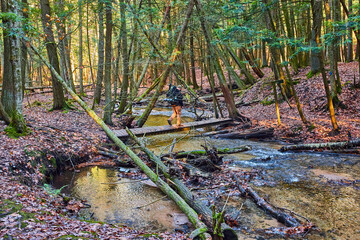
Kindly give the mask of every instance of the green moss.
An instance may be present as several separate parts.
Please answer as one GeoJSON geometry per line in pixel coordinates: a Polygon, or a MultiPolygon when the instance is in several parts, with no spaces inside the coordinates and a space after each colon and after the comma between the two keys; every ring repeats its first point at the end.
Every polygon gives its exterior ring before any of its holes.
{"type": "Polygon", "coordinates": [[[309,125],[307,127],[309,132],[310,132],[316,128],[314,124],[309,125]]]}
{"type": "Polygon", "coordinates": [[[64,235],[56,239],[61,240],[77,239],[90,239],[88,238],[80,237],[73,235],[64,235]]]}
{"type": "Polygon", "coordinates": [[[47,169],[45,165],[43,164],[41,164],[40,167],[39,171],[41,172],[39,173],[43,173],[41,174],[46,175],[47,169]]]}
{"type": "Polygon", "coordinates": [[[310,70],[306,75],[307,78],[309,79],[313,77],[314,75],[313,71],[310,70]]]}
{"type": "Polygon", "coordinates": [[[52,156],[49,160],[54,168],[58,167],[57,166],[56,159],[53,157],[52,156]]]}
{"type": "Polygon", "coordinates": [[[24,221],[35,218],[35,213],[33,213],[21,211],[23,207],[22,205],[17,203],[14,201],[8,199],[4,199],[0,205],[0,218],[6,216],[10,214],[17,213],[22,216],[21,217],[20,219],[21,223],[20,226],[21,228],[25,228],[28,224],[25,222],[24,221]]]}
{"type": "Polygon", "coordinates": [[[28,128],[24,128],[26,129],[21,133],[17,132],[16,128],[12,125],[14,124],[11,124],[4,129],[6,130],[4,130],[8,137],[14,139],[18,139],[20,137],[25,136],[31,133],[28,128]]]}
{"type": "Polygon", "coordinates": [[[269,97],[266,97],[265,99],[261,101],[261,103],[263,106],[267,106],[272,104],[275,103],[274,99],[269,99],[269,97]]]}
{"type": "Polygon", "coordinates": [[[36,106],[40,106],[43,104],[39,101],[35,100],[31,105],[35,107],[36,106]]]}
{"type": "Polygon", "coordinates": [[[8,199],[4,199],[0,205],[0,218],[18,211],[22,209],[23,207],[22,205],[8,199]]]}
{"type": "Polygon", "coordinates": [[[149,233],[151,234],[142,234],[137,236],[145,238],[155,237],[159,237],[159,234],[153,233],[154,234],[149,233]]]}

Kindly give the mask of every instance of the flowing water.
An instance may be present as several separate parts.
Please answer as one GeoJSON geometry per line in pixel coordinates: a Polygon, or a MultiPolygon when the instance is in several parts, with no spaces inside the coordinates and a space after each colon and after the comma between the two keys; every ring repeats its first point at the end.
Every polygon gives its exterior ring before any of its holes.
{"type": "MultiPolygon", "coordinates": [[[[241,145],[251,145],[253,149],[248,152],[223,156],[224,160],[231,162],[230,168],[253,169],[258,169],[261,175],[253,181],[253,187],[262,196],[274,205],[293,211],[305,217],[315,224],[319,230],[306,236],[307,239],[360,239],[360,157],[355,155],[324,153],[282,153],[277,150],[282,146],[278,143],[260,142],[245,140],[224,140],[198,136],[211,129],[199,129],[188,132],[180,132],[169,134],[150,136],[145,140],[148,147],[158,154],[168,152],[175,137],[178,142],[173,151],[202,149],[201,145],[220,147],[235,147],[241,145]]],[[[81,199],[85,199],[91,206],[83,216],[89,216],[92,212],[94,218],[105,222],[125,224],[137,228],[158,231],[179,229],[186,230],[190,225],[184,215],[174,203],[166,198],[158,189],[145,182],[118,178],[119,171],[130,171],[126,169],[107,169],[96,167],[83,169],[79,174],[67,173],[60,176],[55,180],[55,186],[59,187],[65,184],[70,184],[68,192],[81,199]]],[[[282,226],[278,222],[256,207],[252,201],[241,198],[231,198],[228,205],[233,216],[238,218],[241,225],[241,230],[276,227],[282,226]]],[[[166,120],[171,114],[171,110],[166,109],[156,109],[145,125],[152,126],[167,124],[166,120]]],[[[257,239],[256,234],[250,234],[244,235],[242,230],[238,232],[242,239],[257,239]]],[[[189,113],[184,113],[183,121],[190,121],[193,116],[189,113]]]]}

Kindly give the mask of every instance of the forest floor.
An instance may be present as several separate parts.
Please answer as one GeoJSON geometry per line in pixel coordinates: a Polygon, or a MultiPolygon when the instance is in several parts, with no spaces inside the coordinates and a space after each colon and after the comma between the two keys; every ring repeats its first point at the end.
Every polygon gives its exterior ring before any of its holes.
{"type": "MultiPolygon", "coordinates": [[[[50,180],[51,176],[64,169],[78,165],[98,165],[115,166],[112,160],[99,154],[96,148],[108,140],[105,134],[88,115],[75,104],[77,110],[49,111],[51,107],[52,95],[48,94],[25,95],[24,104],[24,116],[30,130],[29,135],[15,139],[9,138],[4,131],[6,125],[0,120],[0,179],[1,183],[0,194],[0,239],[7,236],[22,239],[51,239],[69,236],[108,239],[116,237],[120,239],[137,238],[144,236],[144,232],[121,226],[96,222],[82,221],[75,217],[80,208],[84,206],[80,201],[63,198],[54,191],[41,185],[50,180]]],[[[329,116],[326,106],[326,99],[321,76],[315,76],[308,80],[305,75],[310,69],[302,69],[295,77],[300,82],[295,86],[306,117],[313,125],[309,127],[301,123],[293,98],[290,106],[285,102],[280,103],[280,111],[283,125],[278,126],[274,104],[267,105],[272,99],[272,87],[264,83],[273,80],[270,69],[264,69],[265,77],[240,96],[235,97],[240,112],[251,119],[254,127],[262,126],[275,128],[274,140],[279,140],[291,142],[312,142],[347,141],[350,131],[352,138],[360,138],[360,89],[353,89],[353,79],[355,74],[358,83],[357,63],[339,64],[340,75],[342,79],[343,89],[340,99],[347,108],[336,110],[336,116],[341,129],[339,133],[333,135],[329,116]]],[[[166,239],[184,239],[187,235],[180,233],[161,233],[156,236],[166,239]]],[[[121,123],[115,118],[115,129],[120,128],[121,123]]],[[[91,96],[84,98],[87,102],[91,102],[91,96]]],[[[97,113],[101,114],[102,109],[98,108],[97,113]]]]}

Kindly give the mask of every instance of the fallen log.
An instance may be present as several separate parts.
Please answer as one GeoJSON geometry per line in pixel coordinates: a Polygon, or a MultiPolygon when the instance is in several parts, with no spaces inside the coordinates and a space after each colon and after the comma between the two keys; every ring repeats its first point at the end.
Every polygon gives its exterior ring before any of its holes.
{"type": "Polygon", "coordinates": [[[98,150],[98,154],[100,154],[107,157],[114,159],[116,161],[118,166],[125,167],[134,167],[134,166],[131,161],[128,161],[124,159],[122,159],[115,153],[110,151],[98,150]]]}
{"type": "Polygon", "coordinates": [[[187,216],[196,229],[189,237],[194,238],[211,239],[210,233],[207,233],[208,229],[204,223],[200,221],[198,215],[188,204],[184,199],[180,196],[165,182],[153,171],[126,145],[124,144],[104,122],[85,102],[81,100],[79,96],[70,88],[64,80],[53,67],[39,52],[30,42],[29,44],[31,49],[51,71],[59,82],[63,85],[73,98],[93,119],[105,132],[110,139],[131,158],[134,162],[162,191],[172,199],[187,216]]]}
{"type": "MultiPolygon", "coordinates": [[[[140,147],[157,166],[167,179],[173,183],[181,197],[199,214],[206,225],[211,229],[213,224],[212,213],[211,209],[202,202],[195,197],[190,190],[186,187],[182,181],[175,177],[169,174],[169,168],[162,162],[160,158],[147,148],[145,146],[128,128],[127,130],[129,135],[140,147]]],[[[234,230],[224,223],[222,225],[222,232],[224,236],[224,240],[237,240],[238,238],[236,233],[234,230]]]]}
{"type": "Polygon", "coordinates": [[[240,132],[235,132],[223,134],[221,134],[213,135],[217,138],[236,139],[248,139],[253,138],[258,139],[269,138],[273,137],[274,131],[274,129],[272,128],[259,128],[257,129],[250,129],[240,132]]]}
{"type": "MultiPolygon", "coordinates": [[[[185,158],[189,156],[189,155],[206,156],[207,154],[206,150],[195,150],[191,151],[184,151],[166,154],[161,156],[162,157],[169,157],[171,154],[174,158],[178,159],[179,158],[185,158]]],[[[251,146],[243,145],[245,146],[242,146],[234,148],[216,148],[217,154],[230,154],[242,152],[247,151],[252,149],[251,146]]]]}
{"type": "Polygon", "coordinates": [[[195,136],[197,137],[204,137],[216,135],[221,134],[229,133],[229,130],[220,130],[218,131],[213,131],[204,133],[200,135],[195,136]]]}
{"type": "Polygon", "coordinates": [[[352,148],[360,146],[360,139],[355,139],[357,140],[353,140],[345,142],[337,142],[319,143],[301,144],[293,145],[283,146],[279,151],[283,152],[286,151],[307,150],[329,149],[345,149],[352,148]]]}
{"type": "MultiPolygon", "coordinates": [[[[176,161],[172,159],[167,157],[163,157],[162,159],[169,163],[170,163],[174,166],[178,164],[180,164],[185,170],[189,176],[196,176],[205,178],[209,178],[211,176],[209,173],[205,172],[198,168],[188,163],[179,161],[176,161]]],[[[178,176],[182,173],[177,173],[177,171],[174,171],[170,166],[169,170],[168,170],[171,176],[174,176],[174,173],[177,177],[178,176]]],[[[180,170],[180,168],[177,169],[180,170]]]]}
{"type": "Polygon", "coordinates": [[[278,209],[267,202],[256,193],[251,187],[247,186],[243,186],[241,181],[239,180],[235,174],[234,173],[233,177],[237,184],[237,186],[243,196],[247,196],[251,198],[257,205],[268,213],[286,226],[291,227],[296,227],[302,225],[301,221],[300,221],[294,217],[278,209]]]}

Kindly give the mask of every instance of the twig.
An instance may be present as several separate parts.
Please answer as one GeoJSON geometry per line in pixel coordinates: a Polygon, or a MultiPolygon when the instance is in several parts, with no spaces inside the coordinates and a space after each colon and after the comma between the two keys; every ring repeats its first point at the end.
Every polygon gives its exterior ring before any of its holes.
{"type": "Polygon", "coordinates": [[[191,132],[193,130],[189,130],[191,131],[187,131],[189,132],[174,143],[172,143],[168,145],[163,148],[159,155],[161,155],[159,156],[163,155],[163,152],[168,148],[177,143],[178,143],[188,136],[191,132]]]}
{"type": "Polygon", "coordinates": [[[170,146],[169,154],[172,155],[173,150],[176,143],[176,138],[174,138],[173,141],[171,148],[170,146]]]}
{"type": "Polygon", "coordinates": [[[167,198],[167,195],[166,195],[162,197],[158,199],[157,199],[150,203],[145,205],[133,208],[134,209],[139,209],[145,207],[146,207],[155,203],[165,198],[167,198]]]}
{"type": "Polygon", "coordinates": [[[123,182],[117,182],[103,183],[99,183],[102,184],[113,185],[118,184],[122,184],[133,183],[145,181],[150,179],[149,178],[145,178],[145,179],[136,180],[123,182]]]}

